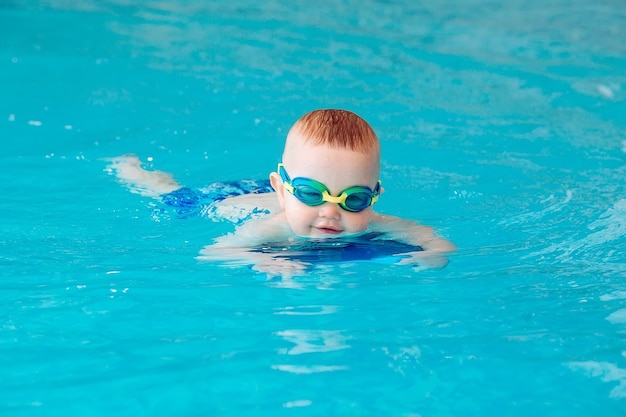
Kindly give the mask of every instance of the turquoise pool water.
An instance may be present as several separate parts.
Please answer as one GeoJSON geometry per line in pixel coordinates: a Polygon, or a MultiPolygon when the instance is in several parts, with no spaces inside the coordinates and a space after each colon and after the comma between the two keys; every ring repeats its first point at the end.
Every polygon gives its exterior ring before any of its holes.
{"type": "Polygon", "coordinates": [[[0,226],[0,415],[5,416],[504,416],[623,416],[626,412],[626,104],[626,12],[621,1],[544,0],[493,2],[483,0],[395,3],[375,0],[311,2],[93,1],[0,1],[0,183],[2,187],[0,226]],[[378,132],[383,146],[382,177],[386,192],[376,209],[431,225],[460,247],[445,269],[420,271],[392,265],[328,265],[289,284],[267,280],[245,268],[227,268],[195,260],[200,248],[233,227],[201,218],[178,219],[147,198],[130,193],[105,171],[105,158],[132,152],[191,187],[232,179],[265,177],[278,161],[286,130],[303,112],[322,107],[345,107],[365,117],[378,132]]]}

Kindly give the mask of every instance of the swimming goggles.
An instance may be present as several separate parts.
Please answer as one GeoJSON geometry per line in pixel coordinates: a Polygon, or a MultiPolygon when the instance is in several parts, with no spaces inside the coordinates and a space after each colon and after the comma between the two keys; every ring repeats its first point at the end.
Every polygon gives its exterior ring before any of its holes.
{"type": "Polygon", "coordinates": [[[313,179],[302,177],[298,177],[291,180],[282,163],[278,163],[278,170],[286,190],[297,198],[301,202],[309,206],[317,206],[327,202],[336,203],[343,209],[350,212],[359,212],[367,208],[379,200],[381,184],[379,180],[373,190],[365,186],[356,186],[350,187],[344,190],[336,197],[331,195],[329,189],[321,183],[313,179]]]}

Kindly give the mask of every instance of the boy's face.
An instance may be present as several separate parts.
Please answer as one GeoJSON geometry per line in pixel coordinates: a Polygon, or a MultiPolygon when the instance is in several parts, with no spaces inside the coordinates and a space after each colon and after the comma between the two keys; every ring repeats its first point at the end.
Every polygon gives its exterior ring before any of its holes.
{"type": "MultiPolygon", "coordinates": [[[[289,139],[283,155],[283,164],[291,179],[302,177],[313,179],[323,184],[328,188],[331,195],[336,196],[342,191],[353,186],[366,186],[373,190],[377,184],[379,173],[379,153],[364,154],[346,149],[336,149],[323,145],[315,145],[307,143],[297,135],[289,139]]],[[[270,178],[289,226],[296,235],[312,237],[325,237],[346,235],[358,233],[367,229],[372,216],[371,206],[359,212],[350,212],[343,209],[336,203],[326,202],[317,206],[309,206],[301,202],[293,195],[285,190],[280,176],[276,173],[272,173],[270,178]]]]}

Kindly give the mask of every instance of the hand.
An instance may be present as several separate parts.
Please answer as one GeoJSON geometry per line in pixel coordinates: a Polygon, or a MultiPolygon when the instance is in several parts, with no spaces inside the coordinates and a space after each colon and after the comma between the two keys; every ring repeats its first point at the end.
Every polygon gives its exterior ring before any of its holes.
{"type": "Polygon", "coordinates": [[[444,252],[436,251],[417,251],[415,252],[409,252],[393,255],[404,257],[396,264],[401,265],[410,265],[414,267],[413,269],[417,271],[426,269],[437,268],[442,268],[446,266],[449,261],[444,252]]]}

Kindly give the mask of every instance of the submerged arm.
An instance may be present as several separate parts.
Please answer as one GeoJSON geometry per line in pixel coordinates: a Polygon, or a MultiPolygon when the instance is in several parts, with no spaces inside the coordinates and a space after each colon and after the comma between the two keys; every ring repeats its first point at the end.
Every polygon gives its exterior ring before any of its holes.
{"type": "Polygon", "coordinates": [[[251,265],[252,270],[264,273],[269,277],[278,276],[285,278],[290,278],[305,271],[308,264],[287,259],[271,253],[260,251],[259,247],[288,239],[294,235],[280,214],[265,219],[253,220],[248,222],[239,227],[232,233],[218,238],[211,244],[204,247],[198,256],[198,260],[224,262],[228,265],[251,265]]]}

